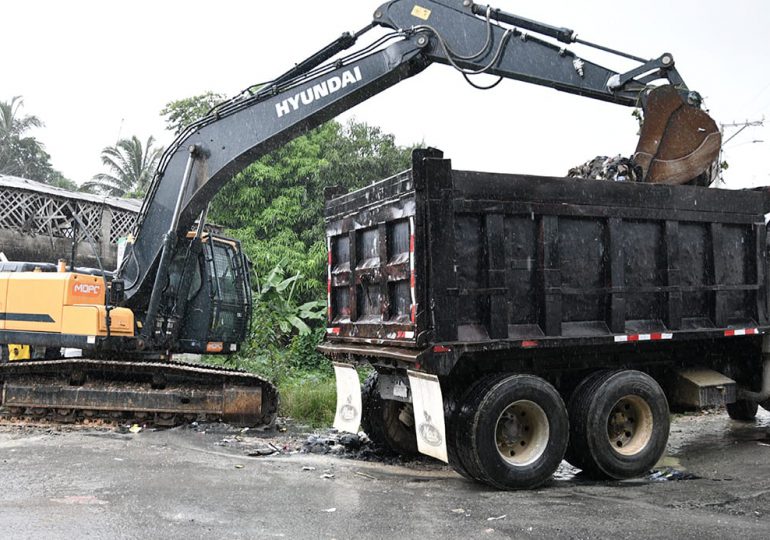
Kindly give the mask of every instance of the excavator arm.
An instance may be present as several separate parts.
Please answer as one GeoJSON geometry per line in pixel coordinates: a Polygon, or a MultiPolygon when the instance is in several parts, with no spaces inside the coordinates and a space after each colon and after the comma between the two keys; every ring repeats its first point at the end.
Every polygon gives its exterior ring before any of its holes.
{"type": "Polygon", "coordinates": [[[706,150],[713,147],[715,124],[700,108],[700,97],[687,89],[669,53],[648,61],[579,40],[572,30],[553,27],[464,0],[392,0],[376,10],[373,23],[354,35],[345,35],[273,81],[226,102],[184,131],[165,153],[140,214],[135,239],[118,274],[125,283],[125,305],[144,314],[144,339],[162,334],[161,294],[178,242],[188,232],[216,193],[242,168],[281,145],[435,63],[450,65],[468,77],[482,73],[533,83],[592,98],[645,109],[646,120],[640,143],[639,160],[649,181],[683,182],[698,175],[717,156],[711,152],[704,156],[704,140],[709,139],[706,150]],[[552,38],[563,43],[584,43],[640,62],[638,67],[628,72],[613,71],[579,57],[564,47],[531,34],[552,38]],[[378,25],[390,31],[362,49],[340,58],[339,54],[353,46],[362,35],[378,25]],[[695,135],[661,160],[665,139],[679,140],[678,125],[683,125],[695,135]],[[664,178],[672,163],[680,165],[686,160],[685,172],[672,180],[664,178]],[[649,90],[655,81],[663,81],[662,90],[649,90]],[[660,99],[654,99],[660,91],[666,94],[660,99]],[[650,102],[656,110],[644,108],[650,102]]]}

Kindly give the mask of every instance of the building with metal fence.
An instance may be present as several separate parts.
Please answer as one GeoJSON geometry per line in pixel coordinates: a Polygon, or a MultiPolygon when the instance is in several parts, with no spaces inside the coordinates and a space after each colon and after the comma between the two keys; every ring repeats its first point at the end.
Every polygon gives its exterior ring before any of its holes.
{"type": "Polygon", "coordinates": [[[55,262],[61,258],[70,260],[74,243],[77,266],[98,266],[97,255],[100,259],[106,271],[115,269],[117,261],[117,240],[128,235],[133,229],[141,204],[141,200],[132,200],[70,191],[30,180],[11,176],[0,175],[0,250],[8,260],[43,262],[55,262]]]}

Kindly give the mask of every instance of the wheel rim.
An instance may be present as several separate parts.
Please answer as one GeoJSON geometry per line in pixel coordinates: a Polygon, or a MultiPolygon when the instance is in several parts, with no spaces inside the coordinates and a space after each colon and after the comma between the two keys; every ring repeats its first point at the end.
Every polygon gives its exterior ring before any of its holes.
{"type": "Polygon", "coordinates": [[[545,452],[549,438],[549,423],[545,411],[537,404],[528,400],[520,400],[511,404],[502,412],[497,421],[495,431],[497,450],[501,457],[510,464],[516,466],[526,466],[538,460],[545,452]]]}
{"type": "Polygon", "coordinates": [[[613,407],[607,422],[607,431],[608,439],[614,451],[625,456],[635,455],[643,450],[649,443],[652,438],[653,424],[653,417],[651,409],[647,402],[638,396],[628,395],[618,400],[613,407]]]}

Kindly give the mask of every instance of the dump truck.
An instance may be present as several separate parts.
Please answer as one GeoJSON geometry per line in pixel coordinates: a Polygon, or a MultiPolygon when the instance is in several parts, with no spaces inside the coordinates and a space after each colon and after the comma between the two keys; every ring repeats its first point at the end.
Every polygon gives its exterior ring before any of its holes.
{"type": "Polygon", "coordinates": [[[770,374],[766,224],[770,203],[767,191],[709,189],[704,187],[457,171],[439,150],[415,150],[412,169],[348,194],[329,189],[326,205],[329,305],[327,338],[319,349],[333,360],[338,374],[338,427],[356,429],[362,414],[365,431],[376,441],[404,453],[419,451],[449,462],[462,475],[502,489],[529,488],[545,483],[563,460],[595,476],[622,480],[648,472],[663,454],[668,440],[670,404],[693,409],[726,405],[732,419],[753,420],[759,402],[770,411],[770,374]],[[352,371],[366,363],[376,370],[360,394],[352,371]]]}

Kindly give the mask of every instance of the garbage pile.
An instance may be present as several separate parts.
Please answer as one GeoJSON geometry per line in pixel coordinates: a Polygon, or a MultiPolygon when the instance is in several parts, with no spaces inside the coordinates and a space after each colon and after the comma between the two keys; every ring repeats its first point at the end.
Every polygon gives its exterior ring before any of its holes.
{"type": "Polygon", "coordinates": [[[310,435],[303,444],[300,453],[325,454],[346,458],[390,464],[403,464],[411,462],[425,462],[431,459],[421,455],[402,455],[374,443],[368,438],[364,432],[359,432],[358,434],[342,433],[334,429],[330,429],[323,432],[310,435]]]}
{"type": "Polygon", "coordinates": [[[317,434],[310,435],[303,444],[301,451],[302,453],[325,454],[339,455],[349,453],[355,453],[361,450],[365,446],[370,446],[370,441],[362,431],[360,434],[344,433],[340,433],[331,430],[323,435],[317,434]]]}
{"type": "Polygon", "coordinates": [[[641,167],[633,163],[631,159],[618,155],[613,157],[603,156],[598,156],[591,160],[583,164],[569,170],[568,177],[573,178],[616,181],[619,182],[635,182],[641,179],[643,173],[641,167]]]}

